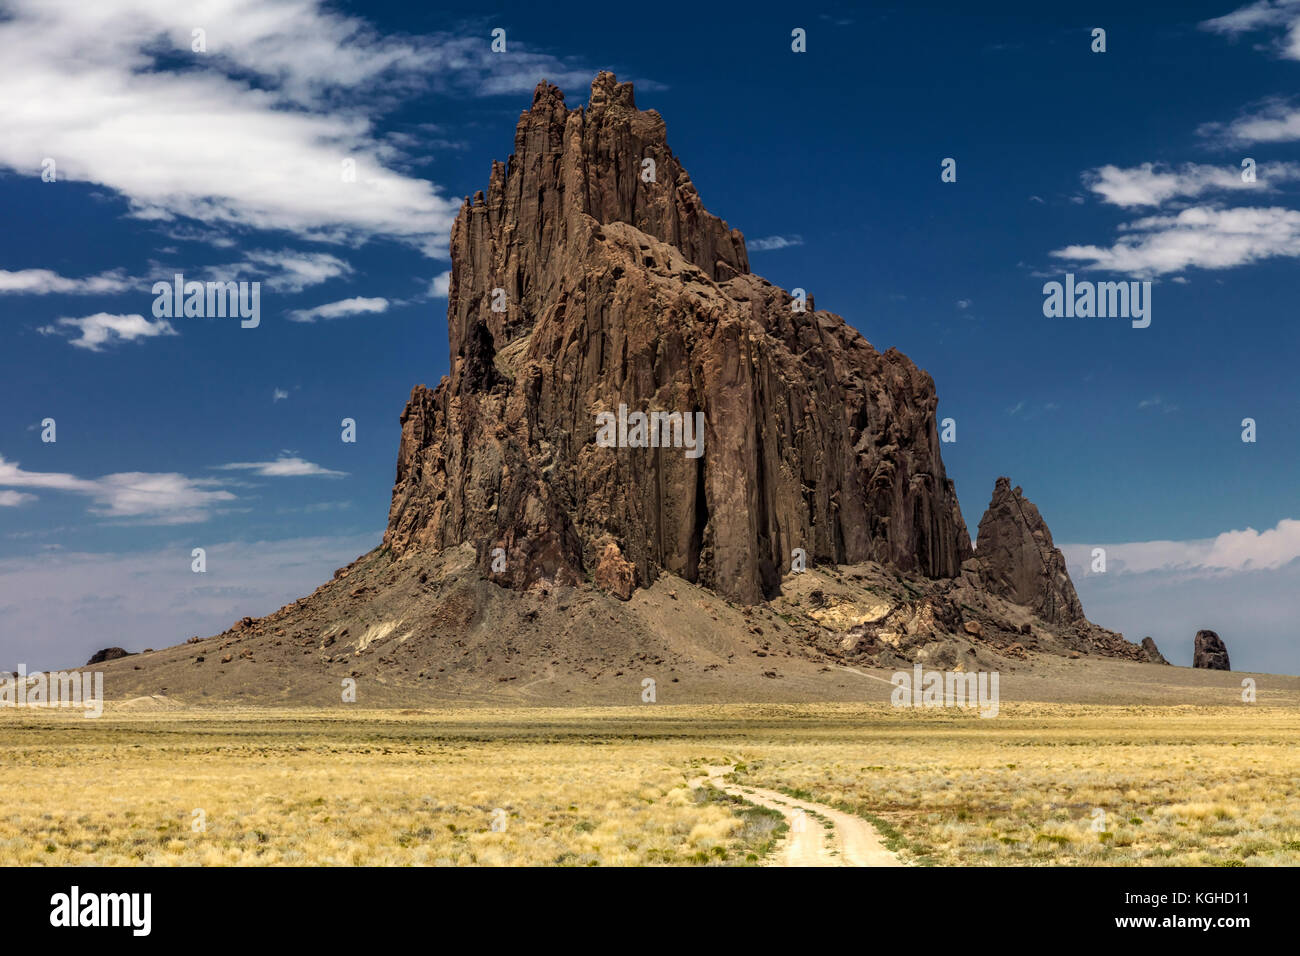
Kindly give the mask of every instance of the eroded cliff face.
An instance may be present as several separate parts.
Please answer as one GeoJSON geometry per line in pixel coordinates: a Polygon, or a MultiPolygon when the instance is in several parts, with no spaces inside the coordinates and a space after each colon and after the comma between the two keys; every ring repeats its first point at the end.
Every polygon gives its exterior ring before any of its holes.
{"type": "Polygon", "coordinates": [[[956,576],[971,551],[969,536],[941,460],[933,380],[895,349],[881,354],[836,314],[799,307],[790,294],[751,274],[742,235],[705,210],[688,175],[667,146],[664,122],[656,112],[636,109],[631,86],[604,72],[595,78],[588,107],[569,110],[559,89],[542,83],[517,126],[514,155],[493,165],[488,190],[465,202],[453,229],[448,315],[451,371],[434,390],[417,385],[403,414],[397,477],[384,545],[399,556],[415,549],[473,544],[482,572],[511,587],[613,580],[618,593],[649,585],[665,569],[743,603],[756,603],[776,591],[797,547],[810,561],[844,564],[873,560],[935,578],[956,576]],[[601,447],[596,442],[598,412],[616,412],[622,403],[631,412],[704,412],[703,455],[693,459],[680,447],[601,447]],[[493,570],[495,549],[504,551],[504,570],[493,570]]]}

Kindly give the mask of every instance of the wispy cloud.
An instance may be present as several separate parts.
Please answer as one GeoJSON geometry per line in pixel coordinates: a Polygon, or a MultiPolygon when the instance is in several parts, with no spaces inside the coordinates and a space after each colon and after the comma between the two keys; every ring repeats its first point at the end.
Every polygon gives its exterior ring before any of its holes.
{"type": "Polygon", "coordinates": [[[207,520],[211,508],[221,503],[235,500],[235,495],[219,488],[219,482],[203,479],[192,479],[178,473],[116,473],[93,479],[83,479],[67,473],[26,472],[19,464],[0,457],[0,488],[19,488],[38,489],[77,494],[89,497],[94,502],[89,513],[108,518],[138,519],[140,523],[181,524],[207,520]]]}
{"type": "Polygon", "coordinates": [[[281,400],[287,400],[289,397],[289,392],[279,388],[275,388],[273,391],[273,404],[281,400]]]}
{"type": "Polygon", "coordinates": [[[350,276],[355,271],[349,263],[333,255],[325,253],[307,253],[288,250],[273,251],[255,250],[244,254],[243,261],[223,267],[215,267],[208,271],[224,280],[250,279],[263,282],[272,290],[289,293],[297,293],[335,278],[350,276]]]}
{"type": "Polygon", "coordinates": [[[123,315],[97,313],[90,316],[78,318],[59,318],[55,324],[43,326],[37,330],[43,334],[68,336],[73,346],[95,352],[102,352],[105,346],[163,336],[171,336],[179,334],[167,320],[149,321],[139,314],[123,315]]]}
{"type": "Polygon", "coordinates": [[[353,297],[308,309],[289,312],[288,317],[291,321],[304,323],[313,322],[319,319],[333,319],[358,315],[383,313],[389,308],[389,300],[381,297],[368,298],[362,297],[353,297]]]}
{"type": "Polygon", "coordinates": [[[56,294],[86,295],[99,294],[114,294],[126,291],[138,283],[126,276],[122,269],[78,278],[69,278],[47,269],[28,269],[16,271],[0,270],[0,293],[39,295],[56,294]]]}
{"type": "Polygon", "coordinates": [[[36,495],[29,494],[8,490],[0,491],[0,507],[14,507],[38,500],[36,495]]]}
{"type": "Polygon", "coordinates": [[[1259,0],[1222,16],[1204,21],[1200,25],[1201,29],[1235,38],[1252,33],[1267,31],[1282,34],[1273,38],[1273,46],[1279,56],[1289,59],[1300,60],[1300,3],[1295,0],[1259,0]]]}
{"type": "Polygon", "coordinates": [[[346,477],[347,473],[328,469],[298,457],[282,456],[272,461],[233,463],[217,466],[217,470],[244,470],[261,477],[329,477],[333,478],[346,477]]]}
{"type": "Polygon", "coordinates": [[[1241,168],[1190,163],[1175,167],[1164,164],[1148,163],[1128,168],[1106,165],[1084,174],[1085,185],[1107,203],[1123,207],[1142,206],[1158,206],[1172,199],[1194,198],[1211,191],[1270,191],[1279,183],[1300,181],[1300,162],[1263,163],[1257,167],[1255,181],[1243,182],[1241,168]]]}
{"type": "Polygon", "coordinates": [[[1139,401],[1137,406],[1139,410],[1158,410],[1168,413],[1176,412],[1180,406],[1168,402],[1158,395],[1139,401]]]}
{"type": "Polygon", "coordinates": [[[773,251],[803,245],[804,241],[800,235],[785,236],[776,235],[768,237],[745,241],[748,251],[773,251]]]}
{"type": "Polygon", "coordinates": [[[1276,144],[1300,140],[1300,106],[1287,99],[1275,97],[1268,99],[1228,123],[1204,123],[1198,130],[1198,134],[1207,139],[1227,145],[1276,144]]]}
{"type": "Polygon", "coordinates": [[[1096,268],[1143,277],[1148,277],[1180,272],[1193,267],[1211,270],[1226,269],[1274,258],[1300,256],[1300,211],[1279,207],[1250,207],[1224,208],[1212,206],[1195,206],[1172,215],[1150,216],[1121,226],[1122,237],[1110,246],[1078,244],[1055,250],[1050,255],[1096,268]]]}

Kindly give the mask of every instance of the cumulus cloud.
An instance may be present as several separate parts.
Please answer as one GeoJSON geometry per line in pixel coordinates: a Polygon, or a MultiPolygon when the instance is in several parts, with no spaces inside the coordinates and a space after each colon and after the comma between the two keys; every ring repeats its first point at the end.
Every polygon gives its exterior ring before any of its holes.
{"type": "Polygon", "coordinates": [[[1232,573],[1278,569],[1300,558],[1300,520],[1280,519],[1275,527],[1261,531],[1249,528],[1224,532],[1213,538],[1187,541],[1171,541],[1165,540],[1098,545],[1063,545],[1062,550],[1070,564],[1079,566],[1085,575],[1091,573],[1091,552],[1094,547],[1106,549],[1107,573],[1133,574],[1155,572],[1182,572],[1191,574],[1232,573]]]}
{"type": "Polygon", "coordinates": [[[149,321],[139,314],[123,315],[104,313],[98,313],[81,318],[59,318],[55,324],[41,327],[37,330],[43,334],[69,336],[72,346],[99,353],[107,345],[178,334],[172,325],[166,320],[149,321]]]}
{"type": "Polygon", "coordinates": [[[1233,167],[1186,163],[1176,167],[1153,163],[1144,163],[1136,167],[1124,168],[1108,164],[1084,174],[1084,184],[1107,203],[1124,207],[1141,206],[1158,206],[1171,199],[1194,198],[1211,191],[1250,190],[1268,191],[1278,183],[1300,180],[1300,163],[1268,163],[1257,166],[1255,182],[1242,182],[1242,169],[1233,167]]]}
{"type": "Polygon", "coordinates": [[[1212,206],[1194,206],[1175,214],[1146,217],[1120,227],[1122,236],[1111,246],[1076,244],[1052,251],[1052,256],[1073,261],[1094,268],[1147,277],[1179,272],[1193,267],[1213,270],[1231,268],[1272,258],[1300,256],[1300,211],[1279,207],[1252,207],[1224,208],[1212,206]]]}
{"type": "Polygon", "coordinates": [[[136,280],[129,279],[121,269],[79,278],[67,278],[47,269],[28,269],[16,271],[0,270],[0,293],[40,295],[55,294],[85,295],[98,294],[114,294],[126,291],[134,285],[136,280]]]}
{"type": "Polygon", "coordinates": [[[434,184],[401,172],[403,145],[376,132],[374,110],[426,89],[475,96],[524,93],[543,77],[570,87],[590,81],[591,68],[530,49],[511,36],[508,56],[492,55],[486,35],[387,36],[321,0],[8,0],[0,24],[0,89],[0,167],[35,176],[44,158],[55,159],[60,180],[99,184],[121,194],[134,217],[155,221],[165,228],[202,223],[208,237],[233,229],[286,230],[303,239],[353,244],[380,237],[408,244],[434,258],[446,258],[448,231],[461,203],[434,184]],[[206,50],[196,51],[195,29],[202,29],[206,50]]]}
{"type": "Polygon", "coordinates": [[[152,473],[134,472],[110,474],[96,479],[83,479],[70,474],[25,471],[16,463],[0,458],[0,488],[20,488],[41,489],[85,495],[93,501],[89,513],[108,518],[134,519],[141,523],[164,524],[182,524],[208,520],[210,507],[236,499],[235,495],[218,487],[219,482],[203,479],[192,479],[178,473],[152,473]]]}
{"type": "Polygon", "coordinates": [[[328,469],[298,457],[282,456],[273,461],[233,463],[217,466],[218,470],[245,470],[261,477],[345,477],[347,473],[328,469]]]}
{"type": "Polygon", "coordinates": [[[0,85],[7,91],[0,103],[0,165],[34,176],[42,157],[55,159],[60,179],[101,184],[124,195],[134,216],[159,220],[187,219],[259,229],[281,229],[325,241],[359,241],[380,236],[439,250],[459,204],[441,196],[432,184],[394,172],[384,162],[391,154],[375,137],[368,117],[339,101],[348,90],[410,79],[429,66],[435,49],[418,49],[411,41],[379,39],[359,21],[326,11],[318,0],[272,3],[238,0],[105,0],[92,4],[39,0],[11,0],[0,24],[0,85]],[[208,53],[192,53],[191,30],[200,23],[207,32],[208,53]],[[343,182],[343,160],[354,163],[355,181],[343,182]]]}
{"type": "Polygon", "coordinates": [[[309,309],[292,311],[287,315],[290,320],[296,322],[313,322],[319,319],[332,319],[357,315],[383,313],[388,309],[389,301],[381,297],[368,298],[362,297],[353,297],[348,299],[329,303],[309,309]]]}

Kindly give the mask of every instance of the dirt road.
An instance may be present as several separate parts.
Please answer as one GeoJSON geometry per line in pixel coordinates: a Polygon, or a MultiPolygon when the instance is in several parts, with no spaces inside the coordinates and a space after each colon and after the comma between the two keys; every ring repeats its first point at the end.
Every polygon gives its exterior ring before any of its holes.
{"type": "Polygon", "coordinates": [[[906,865],[884,846],[879,834],[867,820],[824,805],[798,799],[776,791],[737,785],[725,781],[723,777],[732,770],[733,766],[712,766],[707,768],[707,774],[692,781],[692,786],[711,785],[727,793],[782,813],[791,830],[768,865],[791,866],[901,866],[906,865]]]}

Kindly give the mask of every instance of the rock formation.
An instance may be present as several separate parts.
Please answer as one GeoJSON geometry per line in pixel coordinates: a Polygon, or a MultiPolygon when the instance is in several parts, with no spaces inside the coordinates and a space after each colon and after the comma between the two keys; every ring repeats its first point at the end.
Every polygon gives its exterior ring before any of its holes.
{"type": "Polygon", "coordinates": [[[385,547],[396,556],[470,543],[485,574],[514,589],[581,582],[590,575],[623,597],[668,571],[748,605],[775,594],[797,548],[813,563],[879,562],[932,578],[954,578],[971,553],[969,536],[941,459],[933,379],[895,349],[880,353],[837,315],[817,310],[751,273],[742,235],[706,210],[689,176],[670,150],[660,114],[636,109],[631,85],[601,72],[586,108],[568,109],[559,88],[543,82],[517,124],[513,156],[493,165],[487,190],[465,201],[453,228],[448,312],[451,370],[434,390],[417,385],[402,416],[402,437],[385,547]],[[694,458],[669,443],[680,435],[664,426],[661,447],[600,447],[595,416],[622,406],[629,412],[704,413],[703,454],[694,458]],[[494,551],[505,559],[504,570],[491,571],[494,551]]]}
{"type": "Polygon", "coordinates": [[[1012,488],[1008,477],[998,477],[989,507],[978,525],[975,554],[981,579],[988,591],[1013,603],[1031,608],[1042,620],[1063,624],[1084,619],[1084,612],[1069,576],[1063,555],[1054,545],[1050,531],[1036,507],[1024,497],[1019,486],[1012,488]]]}
{"type": "Polygon", "coordinates": [[[86,666],[91,666],[97,664],[130,656],[131,653],[120,647],[109,647],[97,651],[87,662],[86,666]]]}
{"type": "Polygon", "coordinates": [[[1141,643],[1141,648],[1146,655],[1149,662],[1154,663],[1168,665],[1168,660],[1164,658],[1157,646],[1155,641],[1149,636],[1145,636],[1141,643]]]}
{"type": "Polygon", "coordinates": [[[245,617],[220,635],[105,665],[119,691],[142,695],[200,689],[203,696],[337,702],[341,679],[364,680],[369,703],[499,698],[567,704],[639,700],[644,676],[660,677],[676,701],[862,699],[864,684],[844,680],[846,669],[924,666],[962,671],[1014,669],[1033,654],[1149,661],[1147,650],[1087,621],[1042,516],[1004,477],[998,481],[975,553],[940,455],[934,382],[898,351],[879,352],[840,318],[751,274],[742,235],[705,210],[687,173],[667,146],[663,119],[635,106],[631,87],[602,72],[584,109],[568,109],[558,88],[542,83],[518,123],[513,156],[492,168],[488,189],[465,201],[452,231],[448,314],[450,373],[433,389],[416,386],[402,415],[397,474],[385,539],[312,593],[260,619],[245,617]],[[647,434],[641,414],[675,415],[647,434]]]}
{"type": "Polygon", "coordinates": [[[1211,630],[1200,630],[1195,634],[1193,668],[1221,670],[1226,671],[1231,670],[1228,652],[1226,646],[1217,633],[1211,630]]]}

